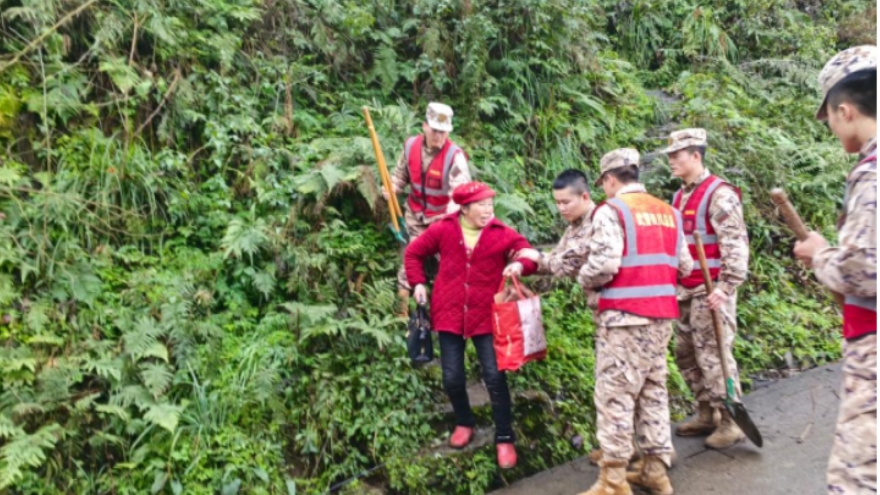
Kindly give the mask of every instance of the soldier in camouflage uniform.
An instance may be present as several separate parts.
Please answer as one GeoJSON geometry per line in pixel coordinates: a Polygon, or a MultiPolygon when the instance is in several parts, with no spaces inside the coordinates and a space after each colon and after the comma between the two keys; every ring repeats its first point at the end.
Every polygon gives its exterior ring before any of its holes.
{"type": "MultiPolygon", "coordinates": [[[[576,278],[580,268],[587,258],[591,228],[591,217],[596,206],[590,197],[588,181],[586,175],[579,170],[569,169],[559,174],[553,184],[553,195],[559,213],[569,224],[558,243],[550,252],[542,252],[535,260],[538,264],[539,273],[552,275],[557,278],[576,278]]],[[[594,313],[594,321],[599,317],[595,312],[598,301],[598,292],[591,290],[584,290],[588,306],[594,313]]],[[[601,448],[590,452],[589,460],[596,465],[602,456],[601,448]]]]}
{"type": "Polygon", "coordinates": [[[601,159],[599,180],[609,200],[598,206],[594,213],[587,261],[579,270],[578,281],[587,289],[600,290],[596,336],[595,401],[597,412],[597,436],[603,453],[598,481],[583,495],[626,495],[631,493],[630,483],[641,485],[656,495],[671,495],[672,488],[666,473],[672,452],[668,403],[666,350],[672,333],[671,321],[679,315],[675,294],[677,277],[692,272],[693,262],[684,239],[680,215],[666,203],[647,194],[643,185],[638,182],[638,152],[633,149],[618,149],[607,154],[601,159]],[[645,457],[640,471],[627,474],[626,467],[634,452],[633,436],[645,457]]]}
{"type": "Polygon", "coordinates": [[[542,253],[537,260],[540,273],[548,273],[559,278],[576,278],[577,274],[587,255],[591,218],[595,205],[590,197],[586,175],[580,171],[571,169],[563,172],[555,179],[553,186],[553,196],[560,214],[569,224],[556,247],[548,253],[542,253]]]}
{"type": "MultiPolygon", "coordinates": [[[[587,258],[591,233],[592,215],[596,206],[590,197],[586,175],[579,170],[569,169],[559,174],[553,183],[553,195],[559,212],[569,224],[557,245],[548,253],[543,253],[532,261],[538,262],[539,273],[548,273],[558,278],[577,278],[579,270],[587,258]]],[[[597,307],[599,295],[599,291],[584,289],[587,305],[593,312],[593,321],[598,321],[597,307]]],[[[590,462],[597,465],[603,454],[601,449],[595,449],[588,454],[590,462]]],[[[640,469],[641,464],[637,462],[632,466],[636,470],[640,469]]],[[[635,451],[633,460],[639,458],[639,453],[635,451]]],[[[675,461],[675,453],[673,452],[673,464],[675,461]]]]}
{"type": "Polygon", "coordinates": [[[698,402],[698,414],[691,420],[679,426],[675,433],[681,436],[708,435],[706,446],[718,449],[725,448],[745,439],[744,435],[723,406],[726,391],[711,310],[719,310],[725,333],[723,353],[734,381],[737,397],[741,395],[737,366],[733,354],[734,339],[737,331],[736,314],[737,287],[745,281],[748,269],[749,247],[739,190],[711,173],[702,165],[708,138],[704,129],[695,128],[672,132],[668,147],[662,151],[667,154],[674,175],[682,179],[683,185],[674,197],[673,206],[682,212],[685,232],[693,259],[698,259],[692,233],[696,230],[701,234],[711,275],[715,282],[715,290],[707,296],[702,275],[698,262],[693,272],[679,282],[678,295],[682,315],[677,324],[675,357],[676,363],[698,402]]]}
{"type": "Polygon", "coordinates": [[[837,495],[877,493],[877,396],[876,231],[876,211],[877,199],[876,88],[877,46],[858,46],[839,53],[826,64],[819,76],[824,99],[817,113],[817,119],[827,120],[830,127],[848,153],[859,153],[859,161],[847,177],[844,200],[844,213],[839,223],[838,246],[831,246],[819,233],[811,232],[806,240],[796,243],[794,251],[797,258],[813,268],[819,281],[834,291],[844,295],[843,322],[844,349],[843,382],[839,415],[827,473],[827,493],[837,495]]]}
{"type": "MultiPolygon", "coordinates": [[[[433,102],[427,106],[426,119],[422,125],[423,135],[408,137],[391,177],[393,193],[397,195],[409,186],[410,190],[404,210],[404,220],[410,243],[422,234],[431,224],[449,214],[459,210],[459,206],[451,199],[452,191],[458,186],[471,181],[466,153],[447,137],[452,130],[453,109],[444,104],[433,102]]],[[[398,285],[402,316],[406,316],[410,289],[403,265],[398,273],[398,285]]],[[[383,194],[388,200],[388,193],[383,188],[383,194]]]]}

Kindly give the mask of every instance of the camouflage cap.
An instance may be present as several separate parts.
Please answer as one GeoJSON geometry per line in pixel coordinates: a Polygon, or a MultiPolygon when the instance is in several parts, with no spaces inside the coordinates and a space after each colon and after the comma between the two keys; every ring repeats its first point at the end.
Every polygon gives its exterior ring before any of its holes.
{"type": "Polygon", "coordinates": [[[605,173],[611,170],[632,165],[639,166],[639,162],[640,156],[638,150],[631,148],[620,148],[612,151],[604,155],[600,161],[600,172],[599,176],[595,182],[596,186],[600,184],[605,173]]]}
{"type": "Polygon", "coordinates": [[[815,116],[819,120],[827,120],[826,103],[827,95],[832,88],[847,76],[855,72],[868,69],[877,69],[877,47],[873,45],[862,45],[847,49],[839,53],[826,63],[818,77],[822,92],[822,101],[815,116]]]}
{"type": "Polygon", "coordinates": [[[452,124],[453,110],[447,105],[436,102],[432,102],[428,104],[426,115],[426,119],[428,126],[435,130],[443,132],[451,132],[453,128],[452,124]]]}
{"type": "Polygon", "coordinates": [[[690,128],[672,132],[670,135],[667,148],[661,150],[661,153],[669,154],[679,150],[693,146],[707,147],[707,133],[705,129],[699,128],[690,128]]]}

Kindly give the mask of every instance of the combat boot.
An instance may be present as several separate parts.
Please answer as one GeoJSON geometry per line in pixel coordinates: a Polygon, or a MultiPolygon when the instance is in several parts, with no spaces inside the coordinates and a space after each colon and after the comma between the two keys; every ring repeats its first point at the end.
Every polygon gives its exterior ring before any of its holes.
{"type": "Polygon", "coordinates": [[[698,405],[697,415],[692,419],[676,427],[676,435],[681,436],[699,436],[708,435],[715,431],[717,424],[714,416],[715,410],[709,402],[701,401],[698,405]]]}
{"type": "Polygon", "coordinates": [[[667,475],[667,468],[663,461],[657,456],[649,455],[643,458],[641,470],[635,472],[631,471],[627,473],[627,481],[632,484],[643,488],[650,491],[651,495],[673,495],[673,490],[670,481],[667,475]]]}
{"type": "Polygon", "coordinates": [[[719,427],[706,439],[705,446],[715,449],[724,449],[744,440],[745,436],[741,429],[737,426],[729,412],[726,408],[721,408],[721,421],[719,427]]]}
{"type": "Polygon", "coordinates": [[[626,460],[617,460],[611,461],[601,460],[599,463],[600,469],[599,478],[593,486],[587,491],[579,495],[632,495],[632,490],[626,478],[626,467],[628,463],[626,460]]]}
{"type": "MultiPolygon", "coordinates": [[[[644,467],[645,459],[644,455],[639,457],[634,457],[631,462],[627,470],[628,474],[633,473],[639,473],[644,467]]],[[[670,455],[670,469],[677,464],[677,454],[674,448],[670,455]]]]}
{"type": "Polygon", "coordinates": [[[405,318],[409,318],[409,307],[410,291],[407,289],[399,289],[398,293],[399,299],[399,305],[398,316],[405,318]]]}

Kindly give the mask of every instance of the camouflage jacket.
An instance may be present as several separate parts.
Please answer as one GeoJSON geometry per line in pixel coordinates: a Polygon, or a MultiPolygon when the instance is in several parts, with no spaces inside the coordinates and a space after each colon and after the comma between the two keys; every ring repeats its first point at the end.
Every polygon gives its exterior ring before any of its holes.
{"type": "MultiPolygon", "coordinates": [[[[837,292],[854,296],[871,298],[876,296],[876,272],[877,268],[876,249],[877,160],[858,164],[847,177],[846,188],[847,192],[844,207],[845,212],[839,229],[837,246],[824,248],[816,253],[813,258],[813,268],[820,282],[837,292]]],[[[863,157],[876,152],[876,138],[866,144],[861,153],[863,157]]]]}
{"type": "Polygon", "coordinates": [[[559,278],[576,278],[581,265],[585,262],[589,251],[589,240],[592,215],[596,206],[590,199],[587,211],[583,217],[570,224],[566,229],[557,245],[548,253],[542,253],[538,263],[539,273],[547,273],[559,278]]]}
{"type": "MultiPolygon", "coordinates": [[[[576,279],[581,266],[586,262],[589,252],[589,242],[591,234],[592,216],[597,206],[591,199],[587,211],[582,218],[568,226],[558,244],[548,253],[541,253],[538,263],[539,273],[548,273],[558,278],[569,278],[576,279]]],[[[594,319],[597,318],[595,311],[598,306],[598,291],[584,288],[587,306],[594,311],[594,319]]]]}

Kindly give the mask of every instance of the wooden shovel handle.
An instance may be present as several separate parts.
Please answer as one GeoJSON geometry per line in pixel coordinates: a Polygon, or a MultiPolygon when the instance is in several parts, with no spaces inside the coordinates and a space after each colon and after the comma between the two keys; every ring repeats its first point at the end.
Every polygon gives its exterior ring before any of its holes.
{"type": "MultiPolygon", "coordinates": [[[[808,236],[808,229],[790,201],[789,200],[785,191],[780,188],[775,188],[769,192],[773,204],[778,207],[786,223],[795,235],[798,241],[804,241],[808,236]]],[[[838,292],[830,291],[834,299],[841,308],[844,306],[844,296],[838,292]]]]}
{"type": "MultiPolygon", "coordinates": [[[[711,310],[715,332],[716,340],[724,378],[725,388],[730,378],[730,374],[725,354],[726,345],[725,347],[724,330],[722,324],[720,312],[717,309],[711,310]]],[[[700,232],[694,231],[693,235],[701,269],[707,293],[707,297],[713,293],[714,287],[706,260],[704,248],[700,232]]],[[[732,396],[731,399],[736,399],[732,396]]]]}
{"type": "Polygon", "coordinates": [[[362,109],[375,153],[382,182],[389,196],[389,209],[395,230],[399,230],[398,218],[403,216],[391,183],[390,176],[381,148],[371,117],[368,106],[363,106],[362,109]]]}
{"type": "Polygon", "coordinates": [[[808,230],[805,224],[789,200],[785,191],[780,188],[776,188],[770,191],[770,196],[772,201],[779,209],[786,223],[795,235],[798,240],[802,241],[806,239],[808,235],[808,230]]]}

